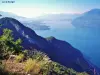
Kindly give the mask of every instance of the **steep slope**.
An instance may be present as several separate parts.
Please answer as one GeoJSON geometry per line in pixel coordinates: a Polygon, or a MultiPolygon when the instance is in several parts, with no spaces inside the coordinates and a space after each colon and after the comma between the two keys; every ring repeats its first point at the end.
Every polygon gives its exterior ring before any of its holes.
{"type": "MultiPolygon", "coordinates": [[[[0,28],[0,34],[2,34],[2,30],[5,28],[11,29],[13,32],[13,34],[16,34],[12,36],[16,37],[14,38],[17,39],[20,37],[22,40],[23,38],[23,45],[26,47],[24,48],[29,48],[30,45],[30,47],[34,46],[33,45],[33,42],[32,44],[29,42],[28,41],[32,40],[30,38],[30,36],[29,38],[27,34],[31,33],[29,34],[32,35],[36,35],[35,32],[24,26],[18,21],[12,18],[5,17],[7,18],[3,18],[0,20],[0,24],[2,24],[2,26],[0,28]],[[28,47],[27,44],[29,44],[29,46],[28,47]],[[27,35],[24,34],[25,32],[26,34],[27,35]]],[[[31,41],[31,42],[32,42],[33,41],[31,41]]]]}
{"type": "Polygon", "coordinates": [[[72,23],[75,27],[79,27],[92,28],[100,28],[100,9],[93,9],[89,11],[84,13],[79,17],[73,20],[72,23]]]}
{"type": "Polygon", "coordinates": [[[56,54],[56,55],[58,58],[59,63],[60,61],[64,61],[62,63],[65,65],[69,66],[67,67],[72,67],[73,65],[73,68],[79,71],[81,71],[87,69],[89,66],[87,62],[86,60],[85,62],[85,58],[84,60],[83,56],[80,51],[74,48],[68,43],[64,41],[59,40],[53,37],[48,37],[52,39],[48,39],[47,37],[48,42],[49,42],[53,45],[54,45],[55,48],[57,48],[57,50],[55,50],[56,54]],[[57,51],[58,50],[60,51],[57,51]],[[66,59],[63,59],[64,58],[66,59]],[[79,68],[80,68],[80,69],[79,70],[79,68]]]}
{"type": "Polygon", "coordinates": [[[18,21],[15,19],[6,17],[1,19],[0,20],[0,24],[2,24],[2,26],[0,26],[0,34],[2,34],[2,30],[5,28],[8,28],[12,30],[14,35],[13,34],[14,38],[18,39],[16,38],[21,38],[23,40],[22,44],[24,48],[28,49],[32,49],[35,48],[41,50],[41,51],[46,53],[51,59],[52,60],[57,62],[70,68],[72,68],[76,70],[77,71],[88,71],[92,74],[91,75],[93,74],[93,71],[95,67],[90,66],[90,65],[84,58],[81,52],[78,50],[74,48],[68,43],[64,41],[58,40],[56,38],[52,37],[47,39],[43,38],[42,37],[37,35],[34,31],[27,27],[26,27],[18,21]]]}

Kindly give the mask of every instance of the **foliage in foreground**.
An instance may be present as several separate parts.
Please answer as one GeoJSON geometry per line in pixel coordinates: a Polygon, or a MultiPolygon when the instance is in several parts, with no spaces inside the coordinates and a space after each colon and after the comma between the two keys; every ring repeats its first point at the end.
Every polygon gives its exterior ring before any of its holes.
{"type": "Polygon", "coordinates": [[[4,29],[3,32],[3,33],[0,37],[0,58],[2,58],[2,59],[7,57],[12,54],[20,53],[22,50],[21,41],[22,43],[21,39],[17,39],[15,42],[12,34],[12,31],[8,29],[4,29]]]}
{"type": "Polygon", "coordinates": [[[41,63],[36,61],[37,60],[32,60],[30,57],[25,63],[25,69],[24,67],[25,72],[32,74],[34,74],[34,75],[39,73],[42,66],[41,67],[41,63]]]}

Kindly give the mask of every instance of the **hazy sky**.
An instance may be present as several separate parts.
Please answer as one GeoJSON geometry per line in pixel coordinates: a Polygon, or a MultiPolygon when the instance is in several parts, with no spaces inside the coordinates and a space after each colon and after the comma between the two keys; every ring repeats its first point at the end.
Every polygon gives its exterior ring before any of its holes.
{"type": "MultiPolygon", "coordinates": [[[[15,13],[15,14],[27,17],[34,17],[46,14],[52,14],[67,13],[80,13],[96,8],[100,8],[100,0],[15,0],[15,3],[3,3],[1,2],[6,0],[0,0],[0,11],[4,11],[11,12],[15,13]]],[[[9,0],[7,1],[11,1],[13,0],[9,0]]]]}

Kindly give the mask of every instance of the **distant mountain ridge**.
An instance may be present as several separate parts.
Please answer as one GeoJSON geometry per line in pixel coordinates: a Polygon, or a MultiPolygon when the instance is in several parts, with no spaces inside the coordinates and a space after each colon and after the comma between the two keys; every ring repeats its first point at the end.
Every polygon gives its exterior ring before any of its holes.
{"type": "Polygon", "coordinates": [[[91,9],[91,10],[85,13],[85,15],[99,15],[100,17],[100,9],[91,9]]]}
{"type": "Polygon", "coordinates": [[[92,28],[100,28],[100,9],[93,9],[89,11],[84,13],[79,17],[73,20],[72,23],[75,27],[79,27],[92,28]]]}
{"type": "Polygon", "coordinates": [[[34,30],[49,30],[50,29],[49,26],[45,25],[46,24],[41,23],[41,21],[36,20],[33,18],[28,18],[20,16],[17,15],[10,12],[8,12],[0,11],[0,14],[3,16],[0,16],[0,18],[7,17],[11,17],[17,19],[26,26],[32,28],[34,30]]]}
{"type": "Polygon", "coordinates": [[[81,14],[73,14],[64,13],[60,14],[49,14],[38,17],[38,19],[43,20],[47,20],[48,21],[53,20],[60,21],[67,20],[71,20],[79,16],[81,14]]]}
{"type": "Polygon", "coordinates": [[[59,14],[48,14],[38,17],[37,16],[37,20],[39,20],[46,24],[47,25],[51,27],[51,29],[55,29],[53,28],[57,29],[60,28],[58,29],[62,28],[60,29],[65,28],[65,29],[69,28],[73,28],[73,27],[70,22],[74,19],[80,15],[81,14],[70,14],[66,13],[63,13],[59,14]]]}
{"type": "MultiPolygon", "coordinates": [[[[86,58],[85,60],[81,52],[73,47],[68,43],[64,41],[56,39],[55,37],[51,37],[47,38],[46,39],[38,35],[32,30],[30,28],[26,27],[17,20],[12,18],[6,17],[5,18],[1,18],[0,20],[0,24],[2,24],[2,26],[0,26],[0,34],[2,34],[2,30],[5,28],[11,29],[12,30],[14,35],[13,35],[15,39],[20,38],[23,40],[22,44],[25,49],[34,49],[34,48],[43,51],[41,52],[45,52],[51,59],[52,60],[57,62],[61,64],[66,66],[67,67],[75,69],[77,71],[81,72],[86,71],[90,73],[90,75],[93,75],[93,71],[95,67],[91,66],[90,65],[87,61],[86,58]]],[[[96,69],[96,72],[99,73],[99,69],[96,69]]]]}

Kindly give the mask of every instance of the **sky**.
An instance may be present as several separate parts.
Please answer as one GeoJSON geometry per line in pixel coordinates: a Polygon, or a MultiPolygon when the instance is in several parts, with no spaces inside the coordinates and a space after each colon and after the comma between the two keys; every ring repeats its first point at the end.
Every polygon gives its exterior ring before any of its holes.
{"type": "Polygon", "coordinates": [[[28,17],[35,17],[47,14],[57,14],[64,13],[77,14],[85,12],[95,8],[100,8],[100,0],[0,0],[0,11],[11,12],[21,16],[28,17]],[[15,3],[2,3],[2,1],[15,1],[15,3]]]}

